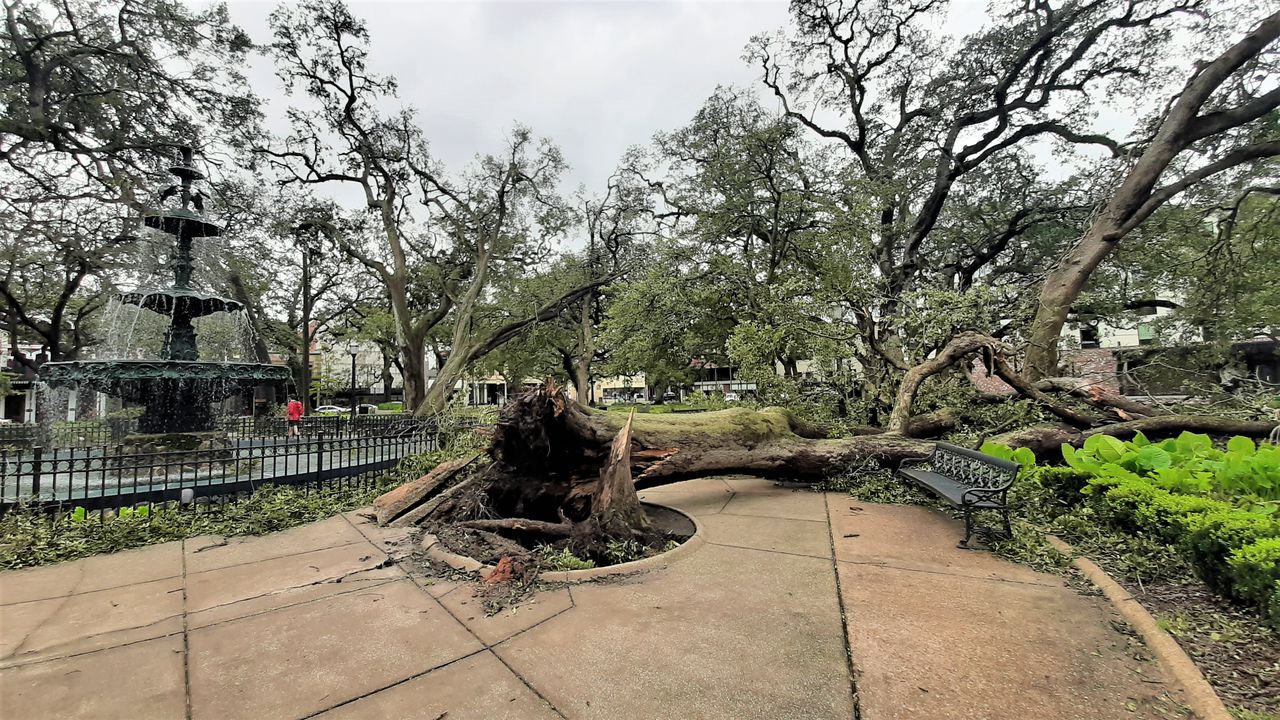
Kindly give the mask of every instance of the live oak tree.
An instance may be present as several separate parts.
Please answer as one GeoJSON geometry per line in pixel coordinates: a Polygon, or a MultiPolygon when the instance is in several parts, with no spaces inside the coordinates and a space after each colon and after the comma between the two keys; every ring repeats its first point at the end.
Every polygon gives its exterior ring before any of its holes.
{"type": "MultiPolygon", "coordinates": [[[[245,32],[230,23],[224,3],[197,9],[176,0],[49,0],[48,2],[6,2],[3,31],[5,61],[0,66],[5,91],[0,119],[0,162],[51,192],[62,192],[70,185],[76,194],[115,200],[136,184],[136,176],[151,174],[157,149],[169,157],[178,146],[198,143],[203,133],[219,128],[250,127],[257,122],[257,104],[238,71],[252,45],[245,32]]],[[[211,132],[227,143],[232,134],[211,132]]]]}
{"type": "Polygon", "coordinates": [[[1057,366],[1059,337],[1071,307],[1100,263],[1115,250],[1119,242],[1155,212],[1180,194],[1211,177],[1280,154],[1280,132],[1277,127],[1277,109],[1280,105],[1280,87],[1273,69],[1280,47],[1280,11],[1258,21],[1250,31],[1207,61],[1197,62],[1184,86],[1177,92],[1153,123],[1153,132],[1130,151],[1131,163],[1106,203],[1093,217],[1081,237],[1046,278],[1041,291],[1037,313],[1029,329],[1025,372],[1035,380],[1053,374],[1057,366]]]}
{"type": "Polygon", "coordinates": [[[6,199],[0,201],[0,286],[0,325],[9,335],[13,348],[20,342],[29,342],[46,347],[52,360],[74,359],[96,339],[93,324],[114,288],[114,273],[122,268],[130,238],[124,234],[126,225],[111,208],[92,201],[68,201],[56,203],[16,203],[6,199]]]}
{"type": "Polygon", "coordinates": [[[350,185],[362,192],[369,222],[355,235],[331,227],[329,237],[376,276],[386,292],[397,329],[407,405],[419,413],[440,412],[464,372],[476,361],[536,322],[554,317],[597,285],[577,288],[525,318],[478,333],[475,318],[493,275],[527,265],[545,254],[569,215],[554,187],[565,165],[556,146],[519,126],[511,132],[502,151],[481,157],[462,174],[449,174],[431,155],[411,108],[387,115],[379,110],[380,102],[395,95],[395,81],[368,71],[367,29],[341,2],[322,0],[277,10],[271,17],[275,40],[270,49],[285,87],[303,92],[308,105],[289,109],[291,131],[287,138],[257,148],[284,174],[285,182],[350,185]],[[448,353],[432,382],[426,380],[426,344],[439,329],[448,353]]]}
{"type": "Polygon", "coordinates": [[[1097,0],[1070,3],[998,4],[987,27],[962,39],[939,37],[928,29],[947,5],[940,1],[843,0],[835,3],[794,2],[794,30],[788,37],[760,36],[749,47],[749,57],[762,71],[764,86],[782,105],[785,115],[842,154],[844,214],[865,219],[846,235],[853,253],[870,266],[873,274],[849,308],[859,345],[866,348],[863,372],[869,383],[890,389],[913,362],[903,345],[910,340],[895,322],[913,293],[947,275],[946,281],[960,287],[1014,263],[1026,233],[1054,216],[1054,208],[1076,205],[1074,201],[1051,200],[1047,211],[1036,197],[1031,205],[1005,204],[986,232],[972,236],[962,249],[945,230],[959,192],[993,165],[1009,162],[1030,146],[1049,144],[1121,152],[1118,143],[1088,125],[1093,94],[1131,88],[1160,55],[1168,28],[1199,5],[1193,0],[1097,0]]]}

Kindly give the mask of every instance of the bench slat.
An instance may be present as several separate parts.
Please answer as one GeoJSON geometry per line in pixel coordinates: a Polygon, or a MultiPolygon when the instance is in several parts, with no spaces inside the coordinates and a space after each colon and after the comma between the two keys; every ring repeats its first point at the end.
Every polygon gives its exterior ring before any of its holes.
{"type": "MultiPolygon", "coordinates": [[[[900,470],[902,475],[910,478],[919,484],[928,488],[954,505],[962,506],[961,500],[964,493],[972,488],[931,471],[912,469],[900,470]]],[[[966,505],[976,508],[1000,508],[1001,504],[988,500],[971,501],[966,505]]]]}

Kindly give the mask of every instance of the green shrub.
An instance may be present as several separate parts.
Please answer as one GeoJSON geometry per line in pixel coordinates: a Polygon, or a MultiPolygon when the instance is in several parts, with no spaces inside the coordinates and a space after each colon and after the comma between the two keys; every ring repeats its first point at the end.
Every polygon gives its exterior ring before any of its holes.
{"type": "Polygon", "coordinates": [[[1227,562],[1234,552],[1261,539],[1280,536],[1280,524],[1264,515],[1232,509],[1191,516],[1186,547],[1193,565],[1205,583],[1218,592],[1239,596],[1231,586],[1232,577],[1227,562]]]}
{"type": "Polygon", "coordinates": [[[1232,582],[1233,592],[1241,599],[1256,604],[1264,610],[1273,599],[1277,585],[1280,581],[1280,536],[1261,539],[1235,550],[1228,560],[1232,582]]]}
{"type": "Polygon", "coordinates": [[[1082,500],[1082,492],[1088,484],[1089,478],[1088,474],[1069,467],[1061,467],[1048,466],[1037,468],[1033,476],[1034,480],[1057,500],[1066,505],[1076,505],[1082,500]]]}
{"type": "Polygon", "coordinates": [[[1179,437],[1152,443],[1140,433],[1128,442],[1104,435],[1090,436],[1079,450],[1067,445],[1062,446],[1063,458],[1069,466],[1088,473],[1100,479],[1125,479],[1140,475],[1146,477],[1156,486],[1176,493],[1209,495],[1247,505],[1275,503],[1280,500],[1280,447],[1268,444],[1258,445],[1249,438],[1237,436],[1228,440],[1224,450],[1215,448],[1210,436],[1184,431],[1179,437]]]}
{"type": "Polygon", "coordinates": [[[401,412],[403,409],[403,403],[398,401],[394,401],[392,402],[386,402],[377,404],[377,410],[384,411],[401,412]]]}

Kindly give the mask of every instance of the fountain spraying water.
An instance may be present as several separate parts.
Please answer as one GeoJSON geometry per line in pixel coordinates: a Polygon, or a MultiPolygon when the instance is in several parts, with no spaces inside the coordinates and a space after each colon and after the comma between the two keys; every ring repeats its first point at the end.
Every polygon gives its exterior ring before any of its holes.
{"type": "Polygon", "coordinates": [[[260,384],[286,382],[290,376],[288,367],[247,361],[242,362],[201,360],[194,320],[220,313],[242,314],[243,306],[234,300],[200,292],[191,284],[194,270],[193,241],[203,238],[217,238],[222,228],[202,217],[204,193],[194,188],[194,182],[204,177],[194,165],[192,149],[183,147],[180,162],[169,169],[181,182],[160,193],[161,208],[143,218],[146,226],[173,237],[168,264],[173,279],[171,288],[155,290],[143,289],[116,294],[114,301],[121,306],[135,306],[167,318],[158,358],[139,359],[127,349],[115,348],[116,357],[89,360],[45,363],[39,370],[40,379],[52,387],[86,387],[145,406],[137,427],[141,433],[196,433],[214,429],[212,404],[260,384]]]}

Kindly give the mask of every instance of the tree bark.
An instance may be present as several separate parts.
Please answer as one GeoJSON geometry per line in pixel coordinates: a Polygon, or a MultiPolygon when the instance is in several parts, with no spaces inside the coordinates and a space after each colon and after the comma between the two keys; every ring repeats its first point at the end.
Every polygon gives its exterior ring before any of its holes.
{"type": "Polygon", "coordinates": [[[584,298],[579,320],[580,338],[581,344],[574,359],[572,380],[577,401],[582,404],[589,405],[593,402],[592,389],[590,378],[590,367],[595,354],[595,348],[592,318],[592,308],[595,295],[593,291],[584,298]]]}
{"type": "Polygon", "coordinates": [[[907,426],[916,394],[925,379],[944,370],[971,353],[982,350],[998,353],[1003,348],[1002,344],[987,335],[971,332],[965,332],[955,337],[932,358],[909,369],[905,374],[899,387],[894,405],[890,415],[887,430],[892,433],[902,432],[907,426]]]}
{"type": "Polygon", "coordinates": [[[1196,432],[1217,436],[1239,435],[1257,438],[1266,437],[1278,424],[1273,421],[1249,421],[1206,415],[1163,415],[1110,424],[1084,430],[1063,425],[1042,425],[1025,428],[994,436],[989,440],[1015,447],[1026,447],[1033,450],[1038,457],[1061,461],[1059,449],[1063,444],[1081,446],[1088,437],[1096,435],[1108,435],[1120,438],[1132,438],[1138,431],[1153,440],[1173,437],[1185,431],[1196,432]]]}
{"type": "Polygon", "coordinates": [[[1038,381],[1033,385],[1039,390],[1061,392],[1080,398],[1091,405],[1100,409],[1114,412],[1123,420],[1130,420],[1143,417],[1152,417],[1169,413],[1110,391],[1098,383],[1081,378],[1055,377],[1038,381]]]}
{"type": "Polygon", "coordinates": [[[1060,260],[1058,266],[1046,276],[1036,314],[1030,326],[1024,373],[1032,381],[1054,375],[1057,368],[1059,339],[1069,311],[1095,269],[1123,237],[1176,194],[1211,175],[1260,158],[1280,154],[1280,142],[1262,142],[1237,149],[1161,188],[1157,184],[1179,154],[1197,141],[1252,122],[1280,107],[1280,94],[1274,91],[1236,107],[1202,115],[1198,114],[1210,97],[1242,66],[1280,38],[1280,11],[1266,18],[1245,37],[1210,62],[1199,65],[1162,120],[1150,144],[1146,147],[1111,198],[1090,224],[1078,243],[1060,260]]]}

